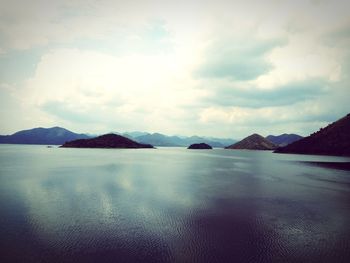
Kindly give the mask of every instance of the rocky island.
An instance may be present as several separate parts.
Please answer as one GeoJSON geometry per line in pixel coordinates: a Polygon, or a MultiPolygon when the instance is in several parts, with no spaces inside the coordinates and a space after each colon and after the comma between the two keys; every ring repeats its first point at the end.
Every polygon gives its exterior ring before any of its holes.
{"type": "Polygon", "coordinates": [[[211,149],[213,148],[209,145],[205,143],[194,143],[196,144],[192,144],[187,148],[190,149],[211,149]]]}
{"type": "Polygon", "coordinates": [[[273,150],[277,148],[277,146],[262,136],[258,134],[253,134],[236,143],[227,147],[224,148],[227,149],[238,149],[257,150],[273,150]]]}
{"type": "Polygon", "coordinates": [[[65,143],[61,146],[59,147],[70,148],[154,148],[152,145],[148,144],[142,144],[122,136],[114,134],[107,134],[105,135],[99,136],[95,138],[87,139],[81,139],[70,141],[65,143]]]}
{"type": "Polygon", "coordinates": [[[350,156],[350,114],[347,114],[346,116],[314,133],[309,136],[295,142],[284,147],[281,147],[276,150],[275,153],[287,153],[304,154],[327,155],[350,156]]]}

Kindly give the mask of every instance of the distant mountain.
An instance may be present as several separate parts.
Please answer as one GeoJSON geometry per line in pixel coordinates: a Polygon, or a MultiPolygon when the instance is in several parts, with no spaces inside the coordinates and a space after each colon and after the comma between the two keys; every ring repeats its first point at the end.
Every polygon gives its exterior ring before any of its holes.
{"type": "MultiPolygon", "coordinates": [[[[204,139],[215,142],[217,142],[222,145],[223,148],[227,146],[231,145],[237,142],[237,140],[226,138],[222,138],[208,137],[204,137],[204,139]]],[[[216,147],[220,147],[218,146],[213,146],[216,147]]]]}
{"type": "Polygon", "coordinates": [[[272,150],[277,148],[277,146],[265,138],[258,134],[253,134],[236,143],[225,148],[228,149],[239,149],[258,150],[272,150]]]}
{"type": "Polygon", "coordinates": [[[213,148],[209,145],[205,143],[195,143],[197,144],[192,144],[187,148],[190,149],[201,149],[199,150],[206,149],[211,149],[213,148]]]}
{"type": "Polygon", "coordinates": [[[235,140],[229,139],[211,138],[195,136],[187,137],[181,136],[183,137],[177,136],[169,136],[162,134],[158,133],[148,134],[150,133],[139,136],[133,137],[128,134],[131,138],[141,143],[146,143],[151,144],[157,146],[177,146],[186,147],[190,145],[195,143],[199,143],[203,142],[213,147],[220,147],[222,148],[235,142],[235,140]]]}
{"type": "Polygon", "coordinates": [[[303,138],[302,136],[295,134],[284,134],[276,136],[272,135],[267,136],[266,139],[275,144],[279,146],[285,146],[303,138]]]}
{"type": "Polygon", "coordinates": [[[17,144],[45,144],[60,145],[68,141],[79,139],[85,139],[90,137],[84,134],[79,134],[75,133],[63,128],[59,127],[54,127],[50,128],[36,128],[28,130],[23,130],[15,133],[11,135],[0,135],[0,143],[17,144]]]}
{"type": "Polygon", "coordinates": [[[344,117],[333,123],[324,128],[323,128],[307,137],[288,145],[284,147],[279,148],[274,152],[279,153],[288,153],[305,154],[328,155],[350,156],[350,113],[344,117]]]}
{"type": "Polygon", "coordinates": [[[214,138],[212,136],[211,138],[196,136],[190,136],[192,137],[188,137],[184,138],[186,145],[187,146],[191,144],[205,143],[213,147],[224,148],[224,147],[233,143],[237,141],[229,139],[214,138]]]}
{"type": "Polygon", "coordinates": [[[87,139],[80,139],[64,143],[61,147],[68,148],[123,148],[155,148],[151,145],[147,144],[141,144],[120,135],[112,134],[107,134],[105,135],[99,136],[95,138],[87,139]]]}
{"type": "MultiPolygon", "coordinates": [[[[0,143],[21,144],[44,144],[61,145],[68,141],[79,139],[86,139],[95,137],[99,135],[78,134],[60,127],[55,127],[51,128],[36,128],[17,132],[11,135],[0,135],[0,143]]],[[[210,137],[190,136],[192,137],[180,136],[169,136],[158,133],[151,134],[146,132],[134,131],[136,132],[128,132],[122,133],[114,132],[112,133],[117,134],[143,144],[149,144],[157,146],[172,146],[187,147],[192,144],[202,142],[214,147],[222,148],[228,145],[235,143],[236,141],[232,139],[227,139],[210,137]]]]}
{"type": "MultiPolygon", "coordinates": [[[[128,138],[137,138],[135,137],[146,135],[150,133],[137,131],[133,131],[131,132],[125,132],[121,134],[119,135],[121,135],[128,138]]],[[[120,133],[115,133],[118,134],[120,133]]]]}
{"type": "Polygon", "coordinates": [[[158,133],[154,133],[152,134],[147,134],[135,137],[133,138],[137,141],[141,143],[151,144],[155,146],[181,146],[182,139],[176,136],[168,136],[158,133]]]}

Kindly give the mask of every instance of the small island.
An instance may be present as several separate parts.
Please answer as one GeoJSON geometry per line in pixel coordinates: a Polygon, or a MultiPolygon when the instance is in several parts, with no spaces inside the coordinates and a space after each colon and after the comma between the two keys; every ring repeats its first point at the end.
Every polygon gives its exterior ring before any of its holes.
{"type": "Polygon", "coordinates": [[[192,144],[186,149],[211,149],[213,148],[209,145],[205,143],[194,143],[196,144],[192,144]]]}
{"type": "Polygon", "coordinates": [[[65,143],[61,146],[59,147],[68,148],[136,148],[155,148],[151,145],[149,144],[142,144],[122,136],[114,134],[107,134],[105,135],[99,136],[95,138],[87,139],[81,139],[70,141],[65,143]]]}

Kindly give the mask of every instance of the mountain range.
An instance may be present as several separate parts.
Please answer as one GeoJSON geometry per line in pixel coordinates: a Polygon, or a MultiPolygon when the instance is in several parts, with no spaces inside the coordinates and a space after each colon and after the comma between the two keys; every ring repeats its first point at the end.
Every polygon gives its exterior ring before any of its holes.
{"type": "MultiPolygon", "coordinates": [[[[227,145],[226,149],[241,149],[270,150],[275,149],[278,145],[284,147],[280,147],[274,152],[279,153],[313,154],[330,155],[350,156],[350,114],[349,114],[305,138],[295,134],[284,134],[277,136],[270,135],[265,138],[257,134],[253,134],[238,142],[232,139],[227,139],[193,136],[189,137],[177,136],[169,136],[159,133],[133,132],[121,134],[138,143],[159,146],[183,146],[187,147],[192,144],[201,143],[205,143],[213,147],[223,147],[227,145]]],[[[39,128],[19,131],[11,135],[0,135],[0,143],[17,144],[44,144],[61,145],[67,142],[82,139],[89,139],[96,136],[75,133],[60,127],[44,128],[39,128]]]]}
{"type": "Polygon", "coordinates": [[[283,147],[278,148],[275,152],[278,153],[285,153],[308,154],[329,155],[350,156],[350,114],[347,114],[346,116],[338,120],[314,133],[309,136],[283,147]]]}
{"type": "MultiPolygon", "coordinates": [[[[88,139],[99,135],[78,134],[61,127],[43,128],[42,127],[19,131],[11,135],[0,135],[0,143],[15,144],[44,144],[61,145],[69,141],[80,139],[88,139]]],[[[207,137],[192,136],[188,137],[184,136],[169,136],[158,133],[151,134],[146,132],[137,132],[120,133],[116,133],[142,144],[150,144],[156,146],[175,146],[186,147],[195,143],[206,143],[214,147],[220,147],[222,148],[237,141],[232,139],[227,139],[207,137]]]]}
{"type": "MultiPolygon", "coordinates": [[[[61,145],[68,141],[92,138],[100,135],[79,134],[60,127],[53,127],[51,128],[36,128],[17,132],[11,135],[0,135],[0,143],[21,144],[44,144],[61,145]]],[[[169,146],[187,147],[192,144],[201,143],[205,143],[213,147],[223,148],[229,145],[232,145],[238,141],[233,139],[209,137],[191,136],[188,137],[184,136],[170,136],[159,133],[151,133],[136,131],[135,132],[115,133],[123,136],[142,144],[150,144],[156,146],[169,146]]],[[[303,137],[293,134],[283,134],[279,136],[270,135],[265,138],[280,146],[286,145],[295,140],[303,137]]]]}
{"type": "Polygon", "coordinates": [[[265,138],[276,145],[281,146],[279,147],[285,146],[303,138],[302,136],[295,134],[284,134],[280,135],[274,136],[276,135],[270,135],[266,137],[265,138]]]}
{"type": "Polygon", "coordinates": [[[277,148],[277,145],[274,144],[262,136],[258,134],[253,134],[249,136],[234,144],[227,147],[225,148],[228,149],[238,149],[257,150],[273,150],[277,148]]]}
{"type": "Polygon", "coordinates": [[[123,135],[132,139],[140,143],[151,144],[155,146],[175,146],[186,147],[192,144],[199,143],[205,143],[213,147],[217,147],[222,148],[237,141],[232,139],[227,139],[207,137],[192,136],[188,137],[172,136],[168,136],[163,134],[157,133],[149,134],[151,133],[144,134],[137,136],[133,136],[129,133],[124,133],[123,135]]]}
{"type": "Polygon", "coordinates": [[[63,144],[68,141],[79,139],[86,139],[91,137],[85,134],[78,134],[70,131],[60,127],[44,128],[36,128],[28,130],[23,130],[15,133],[11,135],[0,135],[0,143],[17,144],[46,144],[59,145],[63,144]]]}

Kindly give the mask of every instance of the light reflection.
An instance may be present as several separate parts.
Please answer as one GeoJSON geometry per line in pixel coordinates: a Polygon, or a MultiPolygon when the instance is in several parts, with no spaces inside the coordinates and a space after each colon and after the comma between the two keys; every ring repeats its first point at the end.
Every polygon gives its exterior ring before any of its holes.
{"type": "MultiPolygon", "coordinates": [[[[179,149],[170,151],[159,149],[148,154],[138,151],[93,151],[68,150],[64,159],[54,154],[63,155],[60,149],[51,150],[52,156],[46,154],[28,152],[33,158],[17,161],[12,168],[6,163],[2,163],[4,171],[12,171],[17,176],[7,185],[1,184],[2,189],[10,192],[23,204],[26,221],[37,238],[50,246],[79,249],[91,246],[119,246],[124,243],[134,246],[138,241],[145,245],[156,241],[158,247],[164,246],[179,255],[187,253],[189,247],[195,250],[205,258],[205,251],[214,244],[220,244],[219,251],[226,249],[221,239],[227,238],[229,242],[237,242],[242,238],[242,245],[253,239],[255,245],[264,250],[281,249],[304,251],[305,243],[331,250],[333,240],[341,242],[343,233],[348,233],[347,221],[349,213],[344,210],[344,206],[347,202],[349,189],[345,184],[340,188],[335,181],[340,178],[340,182],[346,181],[346,171],[330,171],[322,168],[281,161],[281,157],[266,153],[256,153],[214,150],[212,154],[190,152],[179,149]],[[320,243],[315,237],[332,237],[332,241],[320,243]],[[41,158],[51,158],[57,160],[43,163],[41,158]],[[312,173],[318,176],[308,177],[304,175],[312,173]],[[319,180],[331,177],[333,181],[319,180]],[[234,158],[238,154],[242,154],[243,158],[234,158]]],[[[242,247],[242,249],[256,249],[256,247],[242,247]]],[[[5,178],[12,178],[10,173],[5,178]]]]}
{"type": "MultiPolygon", "coordinates": [[[[116,224],[120,224],[118,228],[129,228],[130,224],[143,225],[150,232],[154,232],[160,222],[168,222],[167,215],[163,209],[180,210],[195,209],[196,202],[195,197],[196,192],[182,186],[181,182],[184,176],[182,169],[186,169],[186,166],[176,170],[172,167],[161,167],[155,168],[147,165],[142,167],[126,164],[119,164],[117,171],[110,168],[114,165],[99,165],[86,167],[74,166],[62,168],[58,167],[52,167],[46,171],[39,173],[32,179],[22,181],[22,186],[16,189],[26,202],[31,223],[36,229],[39,225],[38,234],[43,237],[52,238],[59,232],[66,232],[66,235],[61,234],[62,242],[70,242],[64,239],[72,228],[66,226],[73,226],[78,221],[82,232],[101,231],[101,227],[108,229],[114,229],[116,224]]],[[[206,202],[202,198],[201,202],[206,202]]],[[[172,162],[167,164],[171,166],[172,162]]]]}

